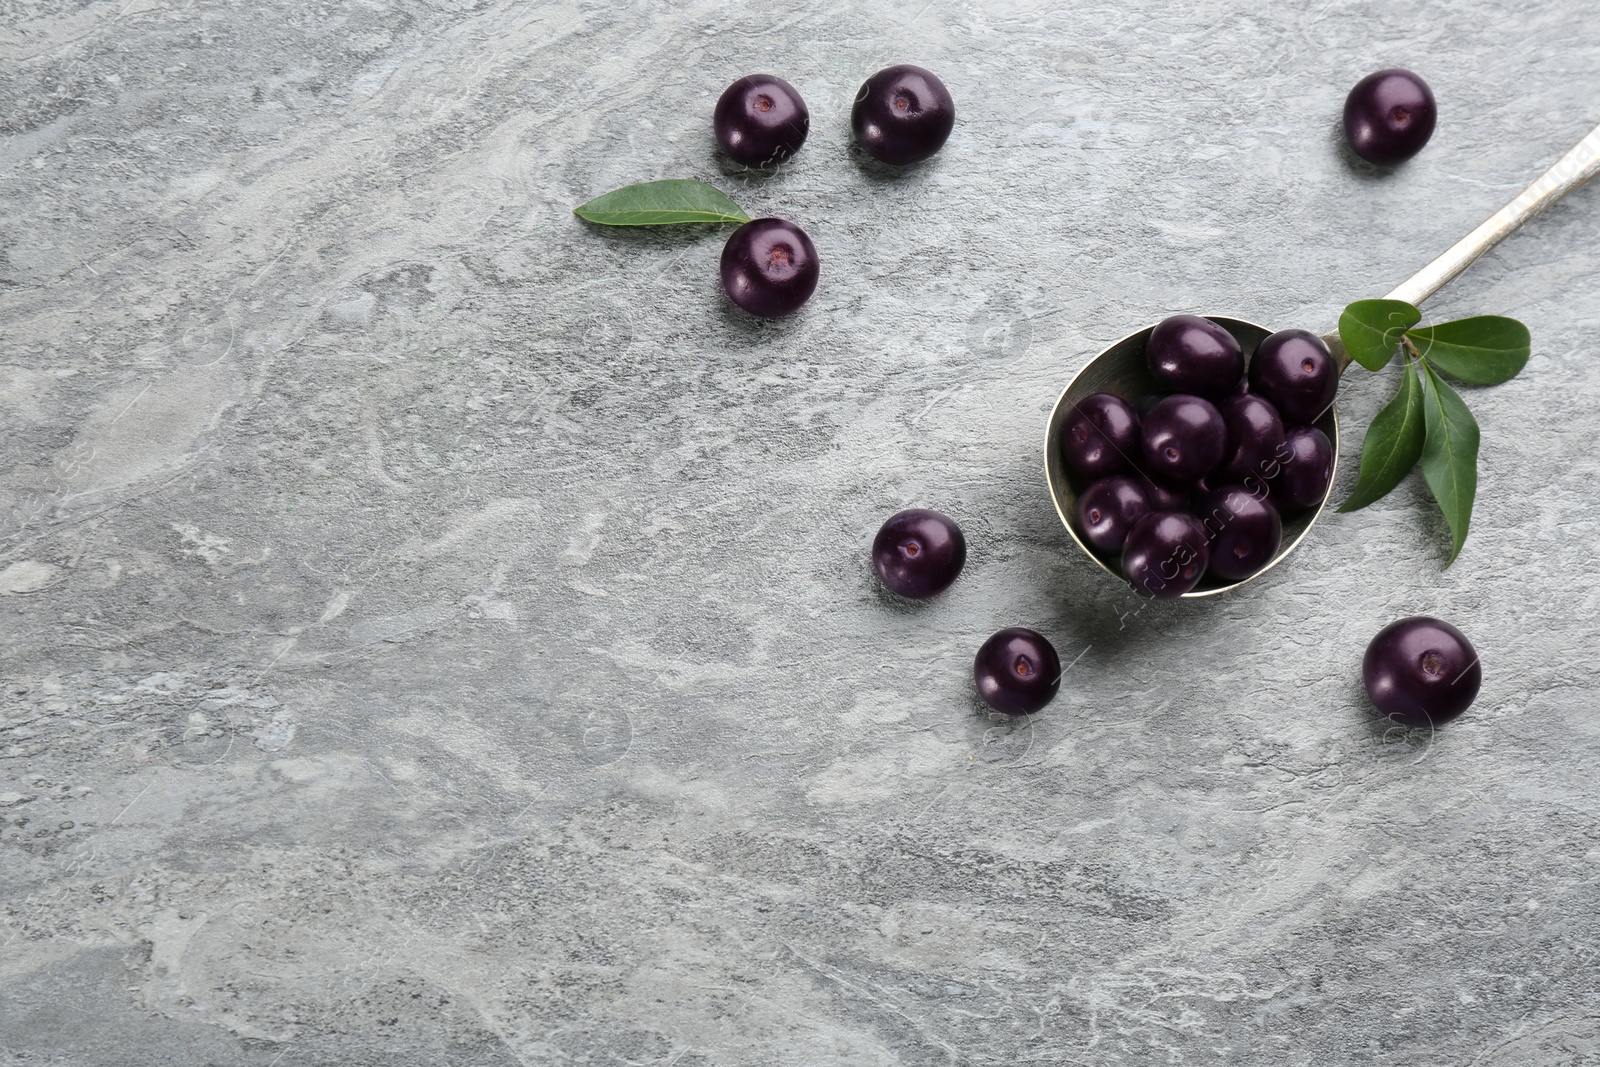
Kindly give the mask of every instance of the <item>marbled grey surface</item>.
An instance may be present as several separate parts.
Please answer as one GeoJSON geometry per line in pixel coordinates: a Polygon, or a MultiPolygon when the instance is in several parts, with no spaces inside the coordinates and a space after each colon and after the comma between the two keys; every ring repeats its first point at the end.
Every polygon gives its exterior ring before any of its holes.
{"type": "MultiPolygon", "coordinates": [[[[1046,496],[1039,453],[1045,414],[1072,371],[1104,343],[1177,309],[1328,329],[1346,300],[1381,294],[1471,228],[1600,121],[1600,37],[1589,4],[1233,2],[820,4],[768,9],[703,2],[62,2],[8,4],[0,21],[1,372],[0,1056],[33,1065],[255,1065],[1600,1064],[1597,611],[1600,188],[1576,192],[1441,293],[1430,314],[1512,313],[1530,324],[1536,353],[1520,380],[1469,397],[1483,427],[1482,496],[1464,555],[1443,572],[1443,526],[1415,481],[1364,513],[1328,517],[1294,561],[1227,600],[1145,609],[1073,552],[1046,496]],[[800,317],[763,325],[729,312],[714,281],[721,233],[598,232],[570,216],[570,206],[623,183],[673,175],[713,179],[753,211],[795,217],[819,245],[824,282],[800,317]],[[1430,738],[1374,726],[1359,688],[1359,656],[1381,624],[1418,611],[1454,619],[1482,652],[1486,684],[1467,717],[1430,738]],[[958,100],[959,125],[936,161],[896,177],[848,150],[847,105],[864,75],[897,60],[938,69],[958,100]],[[1352,162],[1334,132],[1344,90],[1366,71],[1396,62],[1422,71],[1441,100],[1441,127],[1422,157],[1389,174],[1352,162]],[[722,86],[753,69],[783,74],[811,103],[812,141],[775,177],[740,175],[713,155],[708,114],[722,86]],[[907,504],[941,507],[965,524],[971,562],[949,596],[918,608],[891,601],[868,579],[865,545],[884,516],[907,504]],[[1072,663],[1058,701],[1016,729],[989,721],[970,694],[969,657],[988,632],[1011,623],[1041,628],[1072,663]]],[[[1343,388],[1345,473],[1393,378],[1355,371],[1343,388]]]]}

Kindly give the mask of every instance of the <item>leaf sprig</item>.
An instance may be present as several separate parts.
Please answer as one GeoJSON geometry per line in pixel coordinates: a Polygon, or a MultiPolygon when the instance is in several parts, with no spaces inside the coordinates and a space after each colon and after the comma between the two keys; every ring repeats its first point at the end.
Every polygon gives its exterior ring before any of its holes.
{"type": "Polygon", "coordinates": [[[1493,385],[1511,379],[1525,367],[1531,350],[1529,330],[1519,320],[1496,316],[1479,316],[1421,328],[1422,313],[1410,303],[1393,300],[1363,300],[1347,305],[1339,320],[1339,336],[1351,358],[1370,371],[1380,371],[1401,352],[1401,382],[1397,394],[1374,418],[1364,439],[1357,486],[1338,511],[1353,511],[1373,503],[1394,489],[1410,470],[1420,463],[1424,482],[1441,508],[1451,533],[1451,550],[1446,566],[1457,558],[1467,537],[1476,489],[1480,428],[1461,397],[1444,379],[1448,377],[1469,385],[1493,385]]]}

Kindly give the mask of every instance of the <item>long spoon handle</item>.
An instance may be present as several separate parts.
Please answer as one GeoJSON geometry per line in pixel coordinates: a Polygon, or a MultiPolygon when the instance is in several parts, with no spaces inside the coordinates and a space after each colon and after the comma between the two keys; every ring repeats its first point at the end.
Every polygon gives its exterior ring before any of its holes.
{"type": "MultiPolygon", "coordinates": [[[[1479,258],[1537,214],[1600,172],[1600,127],[1597,127],[1525,189],[1483,223],[1437,258],[1389,293],[1386,298],[1420,305],[1479,258]]],[[[1341,374],[1351,362],[1336,331],[1322,337],[1336,358],[1341,374]]]]}
{"type": "Polygon", "coordinates": [[[1518,195],[1465,237],[1388,294],[1387,298],[1419,305],[1501,241],[1563,196],[1583,184],[1600,171],[1600,127],[1597,127],[1518,195]]]}

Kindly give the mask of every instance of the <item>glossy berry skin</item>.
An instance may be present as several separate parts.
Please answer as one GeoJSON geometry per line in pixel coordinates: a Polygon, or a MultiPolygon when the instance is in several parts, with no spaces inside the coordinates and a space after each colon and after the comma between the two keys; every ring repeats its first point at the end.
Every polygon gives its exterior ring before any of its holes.
{"type": "Polygon", "coordinates": [[[958,524],[941,513],[927,509],[911,509],[896,513],[883,524],[874,540],[872,550],[873,566],[884,586],[897,594],[913,599],[926,599],[945,591],[957,578],[966,561],[966,542],[958,524]]]}
{"type": "Polygon", "coordinates": [[[809,110],[797,90],[785,80],[771,75],[759,74],[739,78],[723,92],[714,109],[713,124],[719,144],[730,158],[749,167],[781,163],[801,147],[809,131],[809,110]]]}
{"type": "Polygon", "coordinates": [[[1038,632],[1023,627],[1011,627],[995,633],[980,647],[974,662],[974,678],[980,696],[992,710],[1006,714],[1021,715],[1037,712],[1050,702],[1059,690],[1061,670],[1060,660],[1052,644],[1038,632]]]}
{"type": "Polygon", "coordinates": [[[1363,680],[1371,702],[1380,713],[1408,726],[1436,725],[1462,714],[1471,704],[1481,688],[1482,670],[1474,649],[1466,637],[1452,625],[1428,616],[1414,616],[1389,624],[1371,640],[1363,658],[1363,680]]]}
{"type": "Polygon", "coordinates": [[[1426,144],[1434,131],[1437,117],[1436,103],[1430,88],[1422,78],[1409,70],[1392,68],[1374,72],[1361,79],[1348,94],[1343,111],[1344,131],[1350,147],[1361,158],[1379,165],[1395,164],[1414,157],[1426,144]]]}
{"type": "Polygon", "coordinates": [[[1274,502],[1287,509],[1304,509],[1318,506],[1325,497],[1332,478],[1333,450],[1328,438],[1315,427],[1297,427],[1287,431],[1277,475],[1268,485],[1274,502]]]}
{"type": "Polygon", "coordinates": [[[1192,483],[1216,469],[1223,459],[1226,445],[1226,429],[1221,415],[1213,404],[1197,396],[1178,394],[1163,398],[1145,414],[1141,424],[1141,440],[1143,456],[1149,472],[1170,483],[1192,483]]]}
{"type": "Polygon", "coordinates": [[[1096,479],[1133,470],[1141,454],[1139,417],[1127,402],[1110,393],[1096,393],[1076,403],[1068,416],[1063,436],[1064,458],[1071,469],[1085,478],[1096,479]]]}
{"type": "Polygon", "coordinates": [[[1237,484],[1215,490],[1201,506],[1199,517],[1211,536],[1209,567],[1211,574],[1230,581],[1243,580],[1256,574],[1274,558],[1281,544],[1282,526],[1278,511],[1263,496],[1237,484]]]}
{"type": "Polygon", "coordinates": [[[1237,394],[1225,398],[1217,405],[1227,432],[1226,460],[1218,478],[1223,483],[1245,484],[1247,479],[1254,480],[1250,483],[1263,485],[1275,469],[1274,461],[1285,440],[1285,430],[1281,416],[1274,405],[1263,397],[1252,394],[1237,394]]]}
{"type": "Polygon", "coordinates": [[[820,272],[816,249],[807,234],[797,225],[786,220],[771,217],[756,219],[742,225],[729,237],[721,256],[721,276],[724,289],[731,300],[744,311],[765,318],[773,318],[791,314],[805,304],[816,288],[820,272]]]}
{"type": "Polygon", "coordinates": [[[1098,551],[1112,555],[1119,554],[1131,526],[1152,509],[1147,480],[1134,476],[1116,475],[1095,481],[1079,497],[1077,513],[1079,529],[1086,541],[1098,551]]]}
{"type": "Polygon", "coordinates": [[[1176,598],[1193,589],[1203,577],[1210,560],[1209,538],[1201,522],[1190,514],[1179,512],[1152,512],[1133,525],[1123,546],[1122,573],[1140,594],[1160,599],[1176,598]]]}
{"type": "Polygon", "coordinates": [[[1165,392],[1197,395],[1210,400],[1217,400],[1236,390],[1244,377],[1245,361],[1240,343],[1226,329],[1202,317],[1186,314],[1169,317],[1159,322],[1152,332],[1146,346],[1146,358],[1152,377],[1165,392]]]}
{"type": "Polygon", "coordinates": [[[881,70],[867,79],[858,92],[851,114],[854,137],[863,150],[881,162],[897,165],[916,163],[931,157],[942,147],[954,127],[955,107],[952,97],[940,79],[930,71],[913,65],[898,65],[881,70]]]}
{"type": "Polygon", "coordinates": [[[1315,334],[1305,330],[1291,329],[1271,334],[1261,342],[1250,364],[1249,373],[1250,391],[1267,399],[1278,409],[1285,425],[1306,425],[1315,421],[1333,402],[1338,387],[1339,369],[1326,344],[1315,334]]]}

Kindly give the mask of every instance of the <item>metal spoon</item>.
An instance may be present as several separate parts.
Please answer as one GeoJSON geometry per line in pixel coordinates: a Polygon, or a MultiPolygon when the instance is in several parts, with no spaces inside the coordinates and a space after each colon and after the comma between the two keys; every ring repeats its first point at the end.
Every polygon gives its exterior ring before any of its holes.
{"type": "MultiPolygon", "coordinates": [[[[1080,486],[1065,467],[1062,438],[1068,415],[1078,401],[1097,392],[1111,392],[1132,402],[1158,392],[1146,365],[1145,348],[1155,323],[1120,339],[1087,363],[1066,386],[1050,415],[1045,444],[1046,475],[1057,511],[1076,545],[1102,569],[1122,579],[1115,566],[1085,545],[1074,523],[1080,486]]],[[[1600,128],[1596,128],[1526,189],[1448,250],[1386,296],[1418,306],[1482,255],[1550,205],[1600,172],[1600,128]]],[[[1330,478],[1329,492],[1316,508],[1285,520],[1281,547],[1275,557],[1253,577],[1229,583],[1209,576],[1184,598],[1208,597],[1234,589],[1283,561],[1297,547],[1326,508],[1333,482],[1330,478]]],[[[1206,315],[1239,339],[1248,360],[1271,329],[1243,320],[1219,315],[1206,315]]],[[[1314,423],[1332,442],[1336,476],[1340,442],[1337,409],[1332,406],[1314,423]]],[[[1341,374],[1351,361],[1335,331],[1323,337],[1337,361],[1341,374]]]]}

